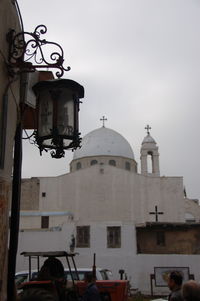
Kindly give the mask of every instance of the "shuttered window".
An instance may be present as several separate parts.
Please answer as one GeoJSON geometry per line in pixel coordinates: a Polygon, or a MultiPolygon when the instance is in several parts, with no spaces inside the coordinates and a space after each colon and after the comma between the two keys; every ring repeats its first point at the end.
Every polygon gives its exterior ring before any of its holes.
{"type": "Polygon", "coordinates": [[[121,227],[117,226],[113,226],[115,227],[107,227],[107,247],[110,248],[120,248],[121,246],[121,227]]]}
{"type": "Polygon", "coordinates": [[[82,248],[86,248],[90,247],[90,226],[77,226],[76,231],[77,231],[76,236],[76,247],[82,248]]]}
{"type": "Polygon", "coordinates": [[[131,169],[131,167],[130,162],[125,162],[125,169],[130,171],[131,169]]]}
{"type": "Polygon", "coordinates": [[[41,227],[42,229],[47,228],[49,228],[49,216],[42,216],[41,219],[41,227]]]}
{"type": "Polygon", "coordinates": [[[114,160],[109,160],[109,165],[114,166],[116,166],[116,161],[114,160]]]}
{"type": "Polygon", "coordinates": [[[92,160],[90,163],[90,165],[94,165],[98,163],[98,161],[96,160],[92,160]]]}
{"type": "Polygon", "coordinates": [[[82,168],[81,162],[77,162],[76,167],[77,171],[78,170],[82,168]]]}

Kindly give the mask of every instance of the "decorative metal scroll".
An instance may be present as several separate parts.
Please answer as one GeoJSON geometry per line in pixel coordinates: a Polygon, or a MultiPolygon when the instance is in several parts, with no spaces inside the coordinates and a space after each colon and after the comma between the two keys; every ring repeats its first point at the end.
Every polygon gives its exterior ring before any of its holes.
{"type": "Polygon", "coordinates": [[[58,44],[54,42],[50,42],[44,39],[42,39],[42,35],[47,32],[47,27],[44,25],[40,25],[35,28],[34,33],[28,32],[21,32],[16,34],[14,30],[9,30],[11,31],[7,34],[7,38],[10,47],[9,52],[8,66],[11,74],[15,74],[19,72],[33,72],[39,68],[51,68],[60,69],[56,72],[56,76],[59,78],[63,76],[64,72],[70,70],[69,66],[65,68],[63,67],[64,57],[64,53],[62,47],[58,44]],[[55,47],[55,50],[49,54],[48,53],[52,46],[55,47]],[[48,50],[47,48],[44,55],[44,46],[50,46],[48,50]]]}

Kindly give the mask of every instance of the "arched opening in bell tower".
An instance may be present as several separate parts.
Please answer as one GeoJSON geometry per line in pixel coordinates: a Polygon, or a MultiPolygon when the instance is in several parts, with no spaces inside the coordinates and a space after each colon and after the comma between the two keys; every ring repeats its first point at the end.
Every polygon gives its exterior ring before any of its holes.
{"type": "Polygon", "coordinates": [[[153,173],[153,153],[152,152],[148,152],[147,155],[147,173],[151,173],[149,174],[153,173]]]}

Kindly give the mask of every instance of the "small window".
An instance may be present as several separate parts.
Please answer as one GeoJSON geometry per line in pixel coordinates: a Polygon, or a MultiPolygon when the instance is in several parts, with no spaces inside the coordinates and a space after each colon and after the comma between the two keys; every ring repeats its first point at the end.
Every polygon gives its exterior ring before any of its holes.
{"type": "Polygon", "coordinates": [[[165,246],[165,232],[163,231],[159,231],[161,232],[157,232],[156,235],[157,245],[161,246],[165,246]]]}
{"type": "Polygon", "coordinates": [[[121,227],[117,226],[113,226],[115,227],[107,227],[107,247],[110,248],[120,248],[121,246],[121,227]]]}
{"type": "Polygon", "coordinates": [[[41,228],[44,229],[49,228],[49,216],[42,216],[41,219],[41,228]]]}
{"type": "Polygon", "coordinates": [[[46,192],[42,192],[42,197],[46,197],[46,192]]]}
{"type": "Polygon", "coordinates": [[[130,171],[131,167],[130,162],[125,162],[125,169],[130,171]]]}
{"type": "Polygon", "coordinates": [[[98,163],[98,161],[96,160],[92,160],[90,163],[90,165],[94,165],[98,163]]]}
{"type": "Polygon", "coordinates": [[[114,166],[116,166],[116,161],[114,160],[109,160],[109,165],[114,166]]]}
{"type": "Polygon", "coordinates": [[[90,247],[90,226],[77,226],[76,231],[76,247],[82,248],[86,248],[90,247]]]}
{"type": "Polygon", "coordinates": [[[77,171],[78,170],[82,168],[81,162],[77,162],[76,167],[77,171]]]}

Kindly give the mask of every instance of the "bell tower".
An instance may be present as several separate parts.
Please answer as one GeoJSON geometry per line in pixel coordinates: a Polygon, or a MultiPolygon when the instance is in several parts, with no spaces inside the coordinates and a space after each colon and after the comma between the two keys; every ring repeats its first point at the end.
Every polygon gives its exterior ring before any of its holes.
{"type": "Polygon", "coordinates": [[[145,128],[147,131],[147,135],[144,139],[142,143],[141,149],[140,154],[141,152],[141,158],[140,156],[141,162],[141,174],[149,176],[160,176],[159,161],[159,157],[158,148],[154,139],[151,137],[150,132],[151,127],[148,124],[145,128]]]}

